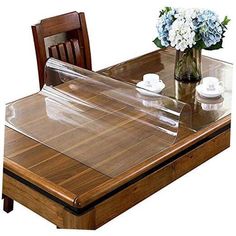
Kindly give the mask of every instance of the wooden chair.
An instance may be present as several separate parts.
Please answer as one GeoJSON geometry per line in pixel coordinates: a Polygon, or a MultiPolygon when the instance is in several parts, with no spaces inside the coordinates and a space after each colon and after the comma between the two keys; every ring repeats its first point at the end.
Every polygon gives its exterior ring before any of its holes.
{"type": "Polygon", "coordinates": [[[44,86],[44,68],[46,61],[49,57],[53,57],[61,60],[90,70],[92,69],[91,62],[91,58],[89,40],[86,23],[85,17],[84,13],[73,12],[53,17],[41,20],[39,24],[32,26],[32,30],[34,41],[37,59],[40,89],[44,86]]]}

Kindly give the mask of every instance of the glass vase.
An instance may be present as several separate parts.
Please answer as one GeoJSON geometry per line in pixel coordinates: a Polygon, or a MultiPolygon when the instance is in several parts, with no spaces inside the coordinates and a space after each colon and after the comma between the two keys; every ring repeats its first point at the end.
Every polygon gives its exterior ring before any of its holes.
{"type": "Polygon", "coordinates": [[[176,51],[175,71],[174,73],[175,79],[182,82],[197,82],[201,80],[201,49],[192,48],[188,48],[183,51],[177,50],[176,51]]]}

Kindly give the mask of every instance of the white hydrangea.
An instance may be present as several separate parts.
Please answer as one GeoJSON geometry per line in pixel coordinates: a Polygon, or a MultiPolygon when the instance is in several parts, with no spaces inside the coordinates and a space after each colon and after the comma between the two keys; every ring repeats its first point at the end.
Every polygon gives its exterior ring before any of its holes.
{"type": "Polygon", "coordinates": [[[176,13],[175,16],[176,19],[179,18],[185,19],[189,21],[192,21],[192,19],[196,18],[198,13],[200,12],[200,9],[191,8],[189,9],[178,8],[176,13]]]}
{"type": "Polygon", "coordinates": [[[172,47],[174,47],[178,50],[184,51],[187,47],[191,48],[196,42],[195,41],[195,37],[194,26],[192,22],[192,17],[193,19],[196,15],[195,16],[196,12],[195,10],[186,11],[182,11],[180,10],[177,14],[176,18],[177,18],[173,23],[169,32],[169,39],[172,47]]]}

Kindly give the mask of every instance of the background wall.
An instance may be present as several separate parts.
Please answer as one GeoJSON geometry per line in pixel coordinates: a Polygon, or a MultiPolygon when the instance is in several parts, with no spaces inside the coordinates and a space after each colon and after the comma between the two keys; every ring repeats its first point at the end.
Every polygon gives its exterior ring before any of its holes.
{"type": "MultiPolygon", "coordinates": [[[[152,0],[129,1],[117,0],[110,1],[100,0],[64,0],[58,1],[54,0],[46,1],[41,0],[33,1],[15,1],[9,0],[1,3],[0,12],[0,24],[1,28],[0,45],[0,66],[1,70],[0,100],[1,104],[0,117],[0,149],[2,154],[4,114],[4,103],[29,95],[38,91],[38,78],[35,54],[31,30],[30,26],[44,18],[76,10],[85,12],[90,39],[93,69],[97,70],[157,49],[152,42],[156,35],[156,21],[160,9],[165,6],[209,8],[216,11],[222,18],[226,14],[232,19],[224,43],[224,49],[206,54],[226,61],[235,62],[234,47],[235,37],[235,12],[232,1],[228,0],[223,1],[201,0],[194,1],[180,0],[176,1],[152,0]]],[[[123,234],[174,235],[235,235],[235,218],[236,206],[235,181],[236,177],[235,164],[235,126],[233,123],[232,141],[233,147],[225,151],[206,163],[118,217],[95,232],[84,232],[57,230],[52,224],[18,204],[15,204],[15,211],[8,215],[0,210],[0,234],[5,231],[9,234],[40,235],[46,234],[57,235],[71,234],[90,235],[119,235],[123,234]]]]}

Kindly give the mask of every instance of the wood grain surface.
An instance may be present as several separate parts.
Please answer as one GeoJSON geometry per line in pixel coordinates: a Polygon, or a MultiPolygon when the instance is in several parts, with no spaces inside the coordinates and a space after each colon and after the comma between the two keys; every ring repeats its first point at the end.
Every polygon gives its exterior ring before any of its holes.
{"type": "Polygon", "coordinates": [[[230,142],[230,131],[226,130],[203,144],[198,146],[177,159],[172,161],[168,164],[135,182],[127,187],[89,209],[81,215],[74,214],[67,209],[66,208],[13,178],[5,174],[4,175],[4,181],[3,190],[4,194],[17,201],[58,226],[60,228],[83,229],[95,229],[99,227],[144,199],[172,182],[186,173],[209,159],[229,146],[230,142]]]}

